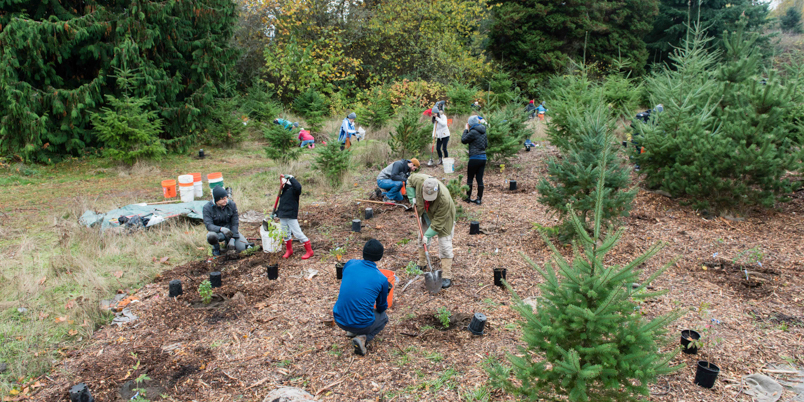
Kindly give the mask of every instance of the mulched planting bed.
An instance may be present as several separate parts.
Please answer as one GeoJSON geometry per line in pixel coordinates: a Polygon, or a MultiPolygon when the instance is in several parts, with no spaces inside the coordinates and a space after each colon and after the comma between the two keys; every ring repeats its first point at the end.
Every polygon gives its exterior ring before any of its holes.
{"type": "MultiPolygon", "coordinates": [[[[328,204],[306,200],[299,219],[317,255],[302,262],[303,247],[295,243],[296,255],[279,263],[279,280],[266,279],[267,255],[261,251],[252,256],[190,262],[163,273],[157,281],[137,291],[141,302],[131,305],[139,320],[121,327],[111,326],[97,331],[91,340],[59,362],[34,400],[46,401],[67,400],[69,386],[85,381],[98,401],[116,401],[130,398],[131,380],[145,372],[152,380],[147,386],[180,401],[258,401],[279,385],[302,387],[324,401],[430,400],[456,401],[473,388],[484,385],[487,378],[481,363],[489,357],[499,358],[522,344],[510,294],[493,284],[492,268],[507,267],[507,280],[522,298],[538,296],[541,279],[525,262],[520,252],[541,265],[552,257],[550,251],[533,229],[533,222],[548,226],[558,222],[536,199],[535,184],[544,174],[544,158],[556,150],[548,146],[517,156],[502,175],[497,167],[487,167],[484,205],[461,204],[468,215],[459,220],[455,235],[455,286],[431,297],[420,280],[401,291],[411,278],[403,268],[416,257],[416,224],[413,212],[381,205],[357,205],[344,194],[330,197],[328,204]],[[332,325],[331,311],[340,287],[330,249],[346,244],[346,259],[360,258],[364,241],[377,237],[387,249],[379,268],[395,270],[398,280],[388,326],[370,345],[367,357],[355,356],[344,332],[332,325]],[[223,286],[213,291],[227,300],[215,308],[194,308],[198,286],[213,271],[222,271],[223,286]],[[474,336],[464,329],[476,311],[488,316],[485,336],[474,336]],[[366,206],[374,209],[375,218],[364,220],[361,233],[351,232],[351,219],[362,218],[366,206]],[[453,312],[453,323],[445,330],[434,316],[440,306],[453,312]],[[167,297],[168,281],[182,279],[184,294],[174,300],[167,297]],[[479,220],[484,234],[469,236],[469,220],[479,220]],[[517,179],[518,190],[508,191],[507,179],[517,179]]],[[[741,390],[740,378],[791,358],[804,365],[804,280],[802,276],[804,199],[798,197],[774,210],[752,212],[742,221],[703,217],[694,210],[663,196],[640,190],[630,217],[623,220],[628,230],[607,264],[627,263],[659,240],[668,246],[645,264],[646,275],[674,258],[681,257],[652,287],[670,292],[639,307],[647,318],[675,309],[708,306],[712,314],[703,318],[693,311],[672,325],[669,336],[676,347],[681,329],[700,329],[712,318],[720,321],[718,336],[724,340],[715,350],[700,350],[698,355],[678,355],[672,363],[688,366],[652,385],[651,401],[751,401],[741,390]],[[712,391],[692,384],[698,358],[711,358],[722,370],[712,391]],[[742,251],[758,246],[763,253],[762,267],[733,261],[742,251]]],[[[258,225],[245,223],[240,230],[250,237],[258,237],[258,225]]],[[[512,400],[506,395],[495,393],[493,400],[512,400]]],[[[424,171],[443,176],[436,167],[424,171]]],[[[563,246],[560,251],[569,256],[571,247],[563,246]]]]}

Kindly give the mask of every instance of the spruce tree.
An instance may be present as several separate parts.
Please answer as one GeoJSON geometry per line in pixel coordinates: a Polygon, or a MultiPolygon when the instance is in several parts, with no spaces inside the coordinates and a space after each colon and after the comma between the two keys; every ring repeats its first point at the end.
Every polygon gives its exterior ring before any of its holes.
{"type": "Polygon", "coordinates": [[[164,122],[161,138],[169,149],[186,149],[192,142],[193,135],[205,128],[214,104],[213,100],[222,90],[221,83],[231,76],[229,72],[237,57],[229,46],[236,19],[236,4],[231,0],[166,1],[156,0],[105,0],[7,0],[1,2],[0,23],[0,154],[15,154],[26,160],[46,162],[68,155],[80,155],[85,148],[103,146],[92,129],[88,112],[99,110],[106,101],[105,94],[119,97],[114,80],[115,68],[121,68],[124,52],[135,52],[143,60],[139,67],[144,81],[133,89],[132,97],[150,99],[143,109],[156,111],[164,122]],[[125,40],[130,37],[137,46],[125,46],[125,40]]]}
{"type": "Polygon", "coordinates": [[[707,52],[700,35],[673,56],[674,66],[658,73],[647,82],[652,98],[664,102],[665,111],[654,116],[654,124],[638,125],[638,136],[647,152],[636,156],[650,187],[659,188],[675,196],[691,196],[701,209],[708,206],[723,209],[744,205],[772,206],[776,201],[784,201],[796,183],[784,177],[787,171],[801,170],[802,149],[794,145],[798,137],[788,117],[797,106],[800,90],[795,80],[785,81],[773,70],[764,71],[756,44],[759,35],[741,30],[724,35],[725,52],[720,58],[707,52]]]}
{"type": "Polygon", "coordinates": [[[110,95],[106,95],[108,107],[102,107],[100,113],[91,113],[91,118],[97,138],[106,145],[103,150],[103,155],[132,165],[140,159],[158,158],[166,154],[166,149],[158,137],[161,131],[162,122],[155,111],[142,109],[150,103],[150,99],[132,97],[133,88],[138,85],[142,78],[137,69],[130,69],[124,62],[123,69],[117,69],[116,84],[121,93],[121,98],[110,95]]]}
{"type": "Polygon", "coordinates": [[[499,110],[491,113],[486,116],[487,123],[486,132],[488,143],[486,150],[486,155],[489,161],[496,163],[506,161],[522,149],[522,145],[526,139],[532,135],[532,131],[527,126],[527,116],[519,105],[514,104],[510,104],[499,110]]]}
{"type": "Polygon", "coordinates": [[[542,292],[534,311],[509,287],[516,301],[515,308],[522,317],[523,340],[527,344],[516,354],[506,354],[510,365],[495,362],[489,368],[492,384],[512,394],[519,400],[555,400],[557,395],[564,396],[570,401],[627,401],[649,396],[649,386],[656,378],[680,368],[669,366],[669,362],[678,351],[663,353],[665,328],[682,314],[674,312],[646,320],[639,311],[637,302],[658,296],[666,292],[646,292],[647,287],[673,263],[668,264],[643,278],[640,267],[663,247],[661,243],[653,245],[647,252],[623,266],[605,264],[606,256],[620,240],[624,230],[610,231],[601,241],[606,177],[602,166],[597,182],[594,227],[590,236],[578,217],[571,212],[572,221],[581,247],[574,247],[574,258],[569,262],[542,232],[543,238],[553,252],[553,264],[548,263],[542,268],[525,256],[527,261],[545,280],[540,286],[542,292]],[[641,283],[633,290],[631,283],[641,283]]]}
{"type": "Polygon", "coordinates": [[[780,22],[780,26],[783,32],[798,34],[802,33],[802,24],[801,20],[802,16],[801,11],[795,7],[789,7],[786,11],[785,15],[779,18],[780,22]]]}
{"type": "Polygon", "coordinates": [[[398,157],[409,158],[415,157],[418,158],[423,154],[423,149],[427,146],[431,144],[433,128],[431,124],[420,123],[420,113],[412,108],[407,108],[403,113],[402,118],[390,134],[389,144],[392,150],[398,157]]]}
{"type": "Polygon", "coordinates": [[[394,109],[391,100],[381,92],[381,88],[376,88],[371,91],[368,105],[359,113],[361,117],[361,121],[365,122],[367,126],[377,129],[382,128],[394,115],[394,109]]]}
{"type": "Polygon", "coordinates": [[[320,132],[324,120],[329,114],[329,103],[325,96],[312,88],[308,88],[305,92],[301,93],[293,102],[293,109],[300,115],[305,118],[307,124],[307,128],[314,132],[320,132]]]}
{"type": "Polygon", "coordinates": [[[349,168],[352,154],[351,149],[343,151],[340,150],[340,144],[337,140],[337,136],[327,141],[327,145],[316,147],[317,154],[312,166],[326,177],[330,185],[337,188],[342,184],[344,174],[349,168]]]}
{"type": "Polygon", "coordinates": [[[538,183],[539,202],[548,206],[560,216],[565,223],[561,233],[563,239],[575,235],[571,220],[577,218],[583,228],[591,234],[594,222],[590,222],[596,206],[601,203],[599,219],[607,226],[618,217],[627,214],[638,191],[636,187],[630,189],[630,170],[623,166],[619,158],[612,148],[615,141],[613,135],[615,124],[606,106],[601,103],[594,109],[585,113],[581,116],[571,116],[571,124],[580,131],[572,134],[577,140],[569,144],[561,159],[552,158],[548,163],[549,180],[544,178],[538,183]],[[605,169],[605,181],[602,188],[604,193],[601,198],[597,192],[598,188],[597,183],[603,169],[605,169]]]}
{"type": "Polygon", "coordinates": [[[268,144],[264,149],[268,158],[285,162],[296,159],[303,150],[300,146],[298,137],[299,133],[299,129],[288,130],[284,126],[276,124],[271,123],[263,125],[262,130],[265,138],[268,144]]]}

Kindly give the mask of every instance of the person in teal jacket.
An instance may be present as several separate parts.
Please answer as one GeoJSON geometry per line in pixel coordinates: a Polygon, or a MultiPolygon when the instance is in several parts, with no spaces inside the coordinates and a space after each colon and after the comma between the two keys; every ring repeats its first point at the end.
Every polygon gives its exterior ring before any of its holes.
{"type": "Polygon", "coordinates": [[[293,129],[298,127],[298,123],[289,121],[284,119],[276,118],[273,123],[281,125],[288,130],[293,130],[293,129]]]}

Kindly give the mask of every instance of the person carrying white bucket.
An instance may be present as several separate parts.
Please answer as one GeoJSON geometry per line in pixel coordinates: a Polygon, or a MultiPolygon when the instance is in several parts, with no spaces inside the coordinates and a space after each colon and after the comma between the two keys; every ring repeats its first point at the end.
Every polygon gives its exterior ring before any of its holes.
{"type": "Polygon", "coordinates": [[[467,196],[464,201],[470,203],[482,204],[482,200],[484,189],[483,176],[487,159],[486,154],[486,150],[488,143],[486,132],[486,128],[482,123],[484,122],[477,115],[469,116],[468,122],[462,135],[461,142],[468,145],[469,153],[469,158],[467,170],[467,186],[468,184],[467,196]],[[472,199],[472,192],[473,180],[477,179],[478,194],[477,199],[472,199]]]}

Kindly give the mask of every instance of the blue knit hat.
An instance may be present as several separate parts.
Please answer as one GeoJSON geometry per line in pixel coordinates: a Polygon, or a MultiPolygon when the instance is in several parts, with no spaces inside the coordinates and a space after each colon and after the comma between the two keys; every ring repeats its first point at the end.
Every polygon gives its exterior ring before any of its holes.
{"type": "Polygon", "coordinates": [[[346,117],[349,119],[356,119],[356,114],[353,112],[351,113],[346,117]]]}
{"type": "Polygon", "coordinates": [[[468,125],[471,127],[475,125],[480,124],[480,120],[479,116],[475,115],[473,115],[469,117],[468,121],[468,125]]]}

